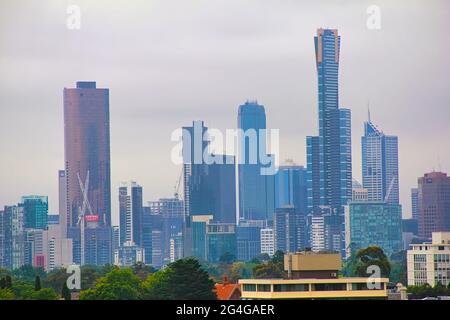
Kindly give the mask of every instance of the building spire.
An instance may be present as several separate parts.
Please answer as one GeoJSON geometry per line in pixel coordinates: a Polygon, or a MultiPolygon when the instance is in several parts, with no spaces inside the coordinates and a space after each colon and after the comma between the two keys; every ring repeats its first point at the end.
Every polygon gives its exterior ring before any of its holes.
{"type": "Polygon", "coordinates": [[[367,104],[368,118],[368,122],[371,122],[370,107],[370,102],[369,99],[367,104]]]}

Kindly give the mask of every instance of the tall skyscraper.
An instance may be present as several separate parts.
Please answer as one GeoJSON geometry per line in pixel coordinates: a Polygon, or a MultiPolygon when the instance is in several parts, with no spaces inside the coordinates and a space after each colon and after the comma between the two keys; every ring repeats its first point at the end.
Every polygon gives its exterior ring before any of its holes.
{"type": "Polygon", "coordinates": [[[134,181],[127,183],[122,183],[119,189],[119,205],[120,227],[120,247],[126,243],[133,243],[134,245],[141,246],[142,244],[143,211],[142,187],[135,182],[134,181]]]}
{"type": "Polygon", "coordinates": [[[5,235],[6,237],[5,231],[6,233],[5,226],[5,212],[2,210],[0,210],[0,268],[5,268],[5,235]]]}
{"type": "MultiPolygon", "coordinates": [[[[318,104],[319,136],[308,136],[306,140],[307,146],[307,173],[308,195],[308,212],[316,215],[323,211],[322,205],[330,207],[331,213],[338,217],[332,220],[342,227],[339,235],[342,239],[342,250],[343,246],[343,217],[344,211],[343,207],[352,198],[352,173],[351,150],[351,113],[349,109],[339,108],[338,77],[340,46],[340,37],[337,30],[325,29],[318,29],[315,39],[316,66],[318,75],[318,104]]],[[[334,230],[339,230],[339,228],[330,228],[334,230]]]]}
{"type": "Polygon", "coordinates": [[[361,139],[362,147],[362,167],[363,187],[368,190],[368,201],[384,201],[388,203],[399,204],[399,188],[398,155],[398,140],[397,136],[386,135],[372,123],[369,115],[369,119],[364,124],[364,135],[361,139]]]}
{"type": "Polygon", "coordinates": [[[307,215],[307,178],[306,169],[302,166],[297,165],[291,161],[287,161],[285,165],[280,166],[275,176],[275,208],[281,208],[287,206],[292,206],[304,215],[307,215]]]}
{"type": "Polygon", "coordinates": [[[418,220],[419,214],[418,195],[418,188],[411,188],[411,203],[412,219],[418,220]]]}
{"type": "Polygon", "coordinates": [[[24,227],[34,229],[47,229],[48,223],[48,196],[23,196],[20,205],[24,207],[24,227]]]}
{"type": "Polygon", "coordinates": [[[430,239],[433,232],[450,231],[450,177],[448,177],[446,173],[438,172],[427,173],[418,179],[418,192],[419,214],[418,221],[419,237],[423,239],[430,239]]]}
{"type": "MultiPolygon", "coordinates": [[[[149,217],[144,218],[146,219],[150,218],[151,230],[160,232],[156,243],[150,245],[150,254],[153,247],[161,246],[159,247],[158,252],[161,256],[156,260],[161,261],[161,265],[167,265],[174,260],[182,258],[182,239],[184,215],[184,204],[182,200],[178,198],[162,198],[156,201],[152,201],[148,202],[149,217]],[[173,257],[171,257],[171,251],[173,248],[173,257]]],[[[147,247],[145,247],[146,253],[147,256],[147,247]]],[[[151,261],[146,261],[146,263],[151,263],[151,261]]]]}
{"type": "Polygon", "coordinates": [[[68,213],[70,210],[68,207],[67,191],[67,187],[66,170],[58,170],[58,194],[59,216],[59,222],[61,230],[61,234],[62,238],[67,238],[67,227],[70,226],[70,222],[68,213]]]}
{"type": "Polygon", "coordinates": [[[13,206],[5,206],[1,216],[2,220],[0,232],[2,232],[1,238],[3,243],[3,249],[1,253],[3,254],[2,261],[2,267],[11,270],[19,268],[25,264],[25,241],[24,218],[24,207],[15,205],[13,206]]]}
{"type": "Polygon", "coordinates": [[[185,217],[185,226],[183,234],[184,238],[184,256],[191,256],[192,243],[191,222],[192,216],[199,215],[212,215],[215,223],[236,223],[236,200],[235,177],[235,160],[233,156],[223,155],[210,155],[208,147],[207,127],[204,126],[203,121],[194,121],[192,127],[183,127],[183,159],[184,193],[185,217]],[[207,163],[202,156],[206,154],[212,156],[218,161],[213,163],[207,163]]]}
{"type": "Polygon", "coordinates": [[[99,215],[99,225],[111,226],[111,199],[110,176],[110,132],[109,109],[109,89],[96,88],[96,82],[77,82],[76,88],[64,88],[65,167],[67,184],[67,201],[69,221],[69,226],[76,226],[79,216],[79,211],[83,203],[83,194],[80,189],[79,179],[84,183],[89,172],[89,184],[87,192],[93,215],[99,215]]]}
{"type": "Polygon", "coordinates": [[[239,165],[238,166],[239,188],[239,203],[240,219],[249,220],[273,220],[274,206],[274,175],[263,175],[261,170],[264,166],[261,161],[260,155],[266,155],[266,136],[261,130],[266,130],[266,118],[264,106],[260,105],[256,102],[248,102],[239,106],[238,115],[238,129],[243,130],[243,135],[238,138],[239,165]]]}

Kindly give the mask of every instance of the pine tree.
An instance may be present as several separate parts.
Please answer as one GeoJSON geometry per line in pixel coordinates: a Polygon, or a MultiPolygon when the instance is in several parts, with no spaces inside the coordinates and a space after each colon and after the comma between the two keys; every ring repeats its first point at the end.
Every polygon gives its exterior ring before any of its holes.
{"type": "Polygon", "coordinates": [[[12,279],[10,275],[7,275],[6,278],[6,284],[5,288],[10,289],[12,288],[12,279]]]}
{"type": "Polygon", "coordinates": [[[41,290],[41,285],[40,276],[36,276],[35,279],[35,291],[37,291],[41,290]]]}
{"type": "Polygon", "coordinates": [[[66,281],[64,281],[61,293],[62,298],[65,300],[71,300],[71,293],[67,286],[67,285],[66,281]]]}

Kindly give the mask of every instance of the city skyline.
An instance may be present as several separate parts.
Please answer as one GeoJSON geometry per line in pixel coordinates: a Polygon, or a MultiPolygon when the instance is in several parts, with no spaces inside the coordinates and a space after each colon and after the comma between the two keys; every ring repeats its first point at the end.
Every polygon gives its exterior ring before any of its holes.
{"type": "MultiPolygon", "coordinates": [[[[232,50],[233,46],[245,43],[245,31],[241,38],[219,23],[217,32],[224,31],[228,50],[225,56],[218,54],[219,50],[209,47],[215,55],[205,63],[210,75],[192,73],[193,83],[182,90],[178,85],[188,80],[169,67],[171,77],[161,77],[162,83],[157,84],[157,78],[140,75],[141,83],[133,77],[123,80],[121,70],[105,71],[108,66],[118,66],[120,56],[112,54],[102,67],[93,67],[105,53],[101,50],[97,53],[87,50],[90,42],[85,42],[78,53],[82,55],[82,63],[72,60],[70,75],[61,73],[45,59],[56,58],[53,64],[67,63],[62,53],[58,56],[46,55],[46,50],[66,36],[74,41],[82,41],[83,36],[93,39],[103,33],[99,24],[92,30],[89,9],[98,14],[99,8],[91,7],[86,9],[86,21],[80,31],[69,31],[61,24],[62,31],[48,32],[49,41],[39,45],[31,41],[29,45],[34,49],[34,60],[29,62],[24,52],[20,51],[23,56],[15,57],[27,35],[15,42],[8,38],[7,30],[15,24],[24,32],[26,24],[12,21],[2,14],[2,35],[6,41],[1,44],[2,58],[0,64],[7,74],[0,82],[3,118],[9,119],[0,129],[3,136],[10,136],[14,128],[14,139],[2,139],[1,149],[13,151],[5,153],[2,181],[1,205],[17,203],[21,196],[29,194],[49,195],[49,213],[58,212],[58,191],[57,171],[63,167],[62,89],[80,80],[95,80],[100,87],[110,88],[111,138],[111,191],[113,224],[118,226],[118,188],[121,181],[136,180],[143,186],[145,201],[171,196],[179,171],[170,161],[170,132],[197,119],[205,120],[209,127],[234,128],[238,105],[248,98],[255,98],[266,107],[267,128],[280,128],[281,163],[285,158],[292,158],[300,165],[306,165],[304,136],[316,132],[316,99],[313,43],[311,37],[317,27],[333,24],[343,36],[343,53],[341,61],[341,105],[352,110],[353,176],[361,181],[360,138],[368,100],[376,122],[388,132],[399,136],[400,192],[405,217],[410,215],[410,188],[417,186],[417,178],[434,169],[449,172],[450,151],[440,148],[449,132],[446,123],[450,120],[445,112],[449,97],[443,88],[450,63],[443,58],[449,50],[448,44],[421,38],[425,46],[417,48],[415,59],[430,72],[430,80],[421,86],[405,76],[402,83],[395,73],[400,73],[398,69],[389,74],[395,54],[392,32],[394,25],[391,14],[407,15],[394,6],[382,1],[383,21],[382,30],[370,31],[365,26],[365,5],[361,5],[360,12],[354,8],[347,15],[357,14],[362,18],[357,26],[332,18],[327,23],[323,18],[293,26],[289,34],[281,35],[298,16],[288,15],[288,22],[275,29],[275,36],[261,24],[261,18],[244,9],[237,21],[243,23],[246,17],[258,23],[254,29],[245,24],[243,30],[252,32],[249,47],[266,49],[275,44],[279,44],[278,49],[256,54],[232,50]],[[36,86],[38,74],[47,65],[49,79],[44,87],[36,86]],[[379,69],[396,89],[400,85],[400,94],[377,79],[379,69]],[[156,89],[149,92],[141,91],[149,79],[156,89]],[[33,96],[23,96],[22,91],[35,87],[33,96]],[[269,73],[266,82],[259,80],[252,83],[251,79],[262,77],[269,73]],[[33,164],[24,156],[29,152],[33,152],[33,164]],[[386,50],[377,51],[376,46],[386,43],[386,50]],[[417,160],[417,144],[423,150],[417,160]],[[229,66],[239,69],[232,72],[225,70],[229,66]],[[369,50],[362,36],[370,40],[369,50]],[[287,80],[275,86],[285,74],[287,80]],[[423,127],[427,115],[431,119],[425,124],[432,127],[423,127]],[[204,91],[210,91],[220,94],[210,96],[204,91]],[[431,103],[430,107],[422,108],[425,101],[431,103]],[[367,59],[363,57],[364,52],[372,52],[367,59]],[[21,170],[6,170],[7,165],[21,170]],[[356,76],[362,77],[360,84],[355,81],[356,76]],[[207,84],[211,90],[200,90],[207,84]],[[433,52],[426,49],[426,45],[432,46],[433,52]],[[434,61],[441,61],[437,70],[434,61]],[[436,111],[434,118],[429,108],[436,111]],[[155,150],[162,150],[155,157],[155,150]],[[287,60],[283,65],[278,60],[287,60]],[[25,112],[16,112],[20,107],[25,112]],[[21,79],[23,86],[17,85],[21,79]]],[[[58,7],[48,4],[42,8],[28,8],[21,13],[26,16],[32,11],[36,18],[30,22],[39,25],[43,13],[51,22],[52,28],[66,18],[64,9],[57,15],[58,7]]],[[[166,67],[175,62],[184,72],[190,69],[189,64],[207,56],[206,52],[196,52],[194,44],[185,44],[182,51],[189,54],[182,59],[178,56],[163,63],[166,67]]],[[[407,19],[402,28],[432,34],[436,26],[416,25],[407,19]]],[[[256,5],[256,12],[263,12],[278,22],[281,14],[293,3],[277,9],[272,17],[265,5],[256,5]]],[[[151,73],[154,59],[139,57],[148,68],[145,72],[151,73]]],[[[416,40],[405,37],[397,40],[407,48],[416,40]]],[[[414,66],[414,57],[402,65],[393,64],[400,69],[414,66]]],[[[183,39],[172,35],[176,40],[165,45],[172,49],[183,39]]],[[[317,12],[322,6],[308,6],[306,12],[317,12]]],[[[139,69],[133,64],[124,64],[124,68],[139,69]]],[[[154,10],[170,10],[161,4],[154,10]]],[[[209,5],[214,16],[219,8],[209,5]]],[[[211,33],[203,35],[211,44],[211,33]]],[[[159,26],[165,26],[170,21],[159,21],[159,26]]],[[[70,39],[62,44],[71,49],[70,39]]],[[[440,10],[438,5],[424,10],[440,10]]],[[[20,2],[3,6],[21,6],[20,2]]],[[[226,9],[233,8],[234,3],[225,5],[226,9]]],[[[408,10],[420,5],[413,2],[408,10]]],[[[102,15],[99,23],[109,20],[102,15]]],[[[41,30],[47,32],[47,26],[40,26],[41,30]]],[[[129,13],[139,14],[129,7],[129,13]]],[[[442,20],[443,30],[448,22],[442,20]]],[[[202,39],[193,37],[193,43],[202,39]]],[[[205,13],[198,7],[202,18],[205,13]]]]}

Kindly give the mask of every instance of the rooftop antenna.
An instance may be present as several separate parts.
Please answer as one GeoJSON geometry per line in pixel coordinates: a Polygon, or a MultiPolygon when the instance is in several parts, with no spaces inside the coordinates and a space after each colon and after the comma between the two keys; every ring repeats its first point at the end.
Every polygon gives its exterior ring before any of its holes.
{"type": "Polygon", "coordinates": [[[370,106],[370,101],[368,100],[367,104],[368,118],[368,122],[371,122],[370,106]]]}

